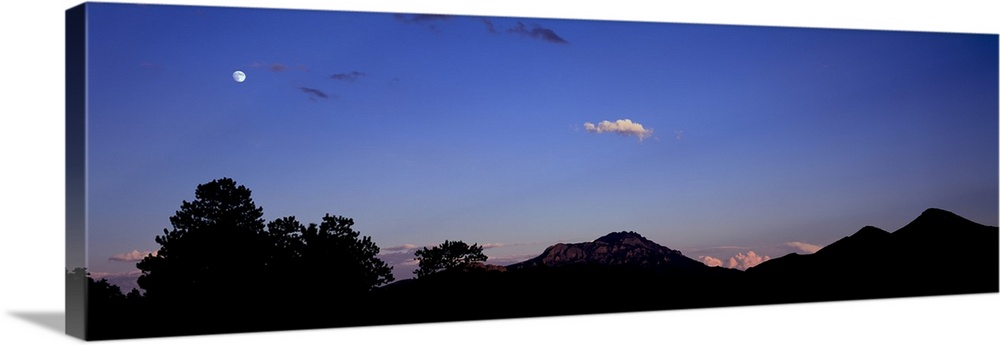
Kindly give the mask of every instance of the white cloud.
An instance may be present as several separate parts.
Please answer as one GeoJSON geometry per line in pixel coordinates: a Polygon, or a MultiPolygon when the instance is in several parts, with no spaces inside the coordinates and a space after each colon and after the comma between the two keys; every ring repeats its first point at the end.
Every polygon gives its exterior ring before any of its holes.
{"type": "Polygon", "coordinates": [[[794,241],[796,242],[789,242],[784,244],[789,247],[790,247],[806,254],[810,254],[814,253],[823,248],[823,246],[800,242],[794,241]]]}
{"type": "Polygon", "coordinates": [[[157,251],[147,252],[141,252],[137,250],[132,251],[127,253],[123,253],[114,255],[107,260],[111,261],[134,262],[140,261],[148,255],[157,256],[157,251]]]}
{"type": "Polygon", "coordinates": [[[516,255],[510,255],[492,256],[488,257],[486,262],[492,264],[499,265],[503,266],[522,262],[536,257],[540,254],[518,254],[516,255]]]}
{"type": "Polygon", "coordinates": [[[392,252],[407,251],[409,250],[418,248],[418,246],[414,244],[402,244],[402,245],[384,248],[382,250],[386,252],[392,252]]]}
{"type": "Polygon", "coordinates": [[[770,259],[770,257],[766,255],[762,257],[752,251],[748,251],[747,254],[739,253],[729,259],[727,267],[742,270],[755,266],[761,263],[770,259]]]}
{"type": "Polygon", "coordinates": [[[652,136],[654,130],[644,128],[643,125],[636,122],[633,122],[629,119],[620,119],[613,122],[605,120],[595,125],[595,124],[588,122],[584,123],[584,127],[588,132],[595,133],[616,133],[625,136],[635,136],[641,141],[648,137],[652,136]]]}
{"type": "Polygon", "coordinates": [[[131,270],[126,272],[89,272],[89,276],[95,280],[99,280],[105,278],[111,279],[112,278],[128,277],[132,278],[136,278],[143,274],[141,270],[131,270]]]}
{"type": "Polygon", "coordinates": [[[386,263],[390,265],[396,265],[403,264],[414,259],[415,255],[411,252],[404,251],[404,252],[381,253],[378,255],[379,259],[386,263]]]}
{"type": "Polygon", "coordinates": [[[708,266],[713,267],[722,266],[723,263],[721,259],[716,258],[709,256],[699,256],[699,260],[708,266]]]}

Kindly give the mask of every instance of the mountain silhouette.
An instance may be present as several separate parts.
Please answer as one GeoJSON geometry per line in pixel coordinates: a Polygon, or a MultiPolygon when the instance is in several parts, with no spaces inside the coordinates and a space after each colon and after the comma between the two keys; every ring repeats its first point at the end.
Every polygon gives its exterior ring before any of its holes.
{"type": "Polygon", "coordinates": [[[504,267],[475,261],[412,279],[406,279],[375,287],[369,292],[338,295],[327,305],[305,298],[289,300],[287,295],[263,293],[255,296],[256,313],[230,309],[164,309],[150,300],[120,297],[115,303],[92,304],[91,316],[107,328],[93,338],[110,338],[398,324],[643,311],[881,298],[998,292],[998,258],[998,227],[981,225],[942,209],[929,209],[894,233],[869,225],[811,254],[789,254],[744,270],[708,266],[634,232],[613,232],[589,242],[553,244],[535,258],[504,267]],[[222,322],[199,322],[214,317],[222,322]]]}
{"type": "Polygon", "coordinates": [[[435,308],[450,311],[439,315],[391,315],[395,323],[545,316],[657,310],[735,305],[739,303],[724,291],[731,288],[728,283],[739,279],[743,272],[733,269],[709,266],[685,256],[680,252],[653,242],[634,232],[613,232],[591,242],[554,244],[537,257],[509,266],[504,270],[458,267],[416,279],[401,280],[381,288],[379,298],[389,305],[411,303],[415,300],[434,301],[435,308]],[[468,307],[468,301],[496,298],[504,301],[484,309],[468,307]]]}
{"type": "Polygon", "coordinates": [[[560,267],[570,265],[625,265],[650,269],[659,268],[703,268],[704,264],[685,256],[679,251],[658,244],[634,232],[614,232],[590,242],[568,244],[560,243],[549,247],[540,255],[532,259],[519,263],[508,265],[508,269],[522,269],[532,267],[560,267]]]}
{"type": "MultiPolygon", "coordinates": [[[[416,299],[433,300],[459,311],[434,319],[438,321],[599,313],[747,305],[998,292],[998,227],[981,225],[944,210],[928,209],[907,225],[891,233],[873,226],[866,226],[810,255],[790,254],[764,262],[745,271],[708,266],[633,232],[613,232],[589,242],[554,244],[532,259],[506,266],[506,270],[454,269],[418,279],[391,284],[382,289],[387,303],[403,303],[416,299]],[[480,300],[487,295],[505,301],[489,309],[466,310],[462,301],[480,300]]],[[[414,316],[403,316],[398,322],[426,322],[414,316]]]]}
{"type": "Polygon", "coordinates": [[[875,227],[868,226],[809,255],[791,254],[764,262],[746,271],[747,279],[755,284],[767,285],[776,298],[762,301],[768,303],[789,301],[834,300],[993,292],[998,292],[998,227],[981,225],[945,210],[931,208],[903,227],[891,233],[875,227]]]}

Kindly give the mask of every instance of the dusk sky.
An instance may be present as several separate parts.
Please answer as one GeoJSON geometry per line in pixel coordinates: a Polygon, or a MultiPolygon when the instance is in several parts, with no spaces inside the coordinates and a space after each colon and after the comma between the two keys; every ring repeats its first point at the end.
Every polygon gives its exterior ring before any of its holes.
{"type": "Polygon", "coordinates": [[[949,34],[449,16],[91,4],[88,32],[88,266],[93,273],[120,274],[135,271],[135,258],[159,248],[155,241],[183,200],[193,200],[196,185],[227,176],[250,189],[266,220],[292,215],[304,222],[319,222],[326,213],[354,218],[356,230],[376,241],[399,278],[413,269],[410,250],[454,239],[486,245],[492,263],[506,264],[535,256],[554,243],[590,241],[612,231],[632,231],[703,262],[747,264],[793,252],[808,253],[870,225],[893,232],[932,206],[948,210],[982,224],[998,225],[998,41],[995,35],[949,34]],[[233,81],[236,69],[247,73],[244,83],[233,81]]]}

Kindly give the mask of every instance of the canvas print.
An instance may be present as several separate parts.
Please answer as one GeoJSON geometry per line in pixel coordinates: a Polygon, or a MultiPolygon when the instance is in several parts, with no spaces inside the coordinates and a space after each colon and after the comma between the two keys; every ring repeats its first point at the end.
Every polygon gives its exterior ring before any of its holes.
{"type": "Polygon", "coordinates": [[[358,12],[86,3],[66,11],[67,83],[67,333],[89,340],[532,317],[998,292],[998,35],[358,12]]]}

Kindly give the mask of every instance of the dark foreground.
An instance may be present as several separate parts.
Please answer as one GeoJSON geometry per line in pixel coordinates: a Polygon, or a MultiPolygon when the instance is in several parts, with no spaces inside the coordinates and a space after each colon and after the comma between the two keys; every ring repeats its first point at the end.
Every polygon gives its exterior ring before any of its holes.
{"type": "Polygon", "coordinates": [[[118,301],[89,301],[87,339],[109,339],[417,323],[717,307],[999,292],[1000,262],[998,228],[975,223],[943,210],[929,209],[908,225],[891,233],[868,226],[810,255],[791,254],[764,262],[746,272],[704,265],[632,233],[612,233],[593,242],[552,246],[537,258],[507,267],[474,265],[383,286],[365,294],[340,294],[332,290],[321,299],[293,293],[269,294],[252,286],[220,295],[179,301],[148,301],[140,297],[118,301]],[[733,285],[741,287],[741,294],[731,294],[733,285]],[[917,261],[906,259],[915,256],[931,258],[917,261]]]}

